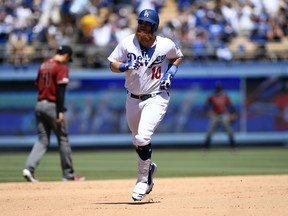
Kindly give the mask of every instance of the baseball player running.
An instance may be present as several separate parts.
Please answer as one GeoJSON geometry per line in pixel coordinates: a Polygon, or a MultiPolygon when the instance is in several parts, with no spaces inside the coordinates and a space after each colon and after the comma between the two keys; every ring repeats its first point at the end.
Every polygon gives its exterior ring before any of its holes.
{"type": "Polygon", "coordinates": [[[56,55],[52,58],[47,60],[42,63],[38,71],[36,82],[38,89],[38,101],[35,107],[38,135],[38,139],[28,157],[23,170],[23,175],[27,181],[34,182],[38,182],[38,179],[34,175],[36,167],[37,167],[42,157],[45,153],[50,143],[50,135],[52,130],[56,135],[60,152],[63,181],[67,181],[72,180],[77,181],[81,181],[85,179],[85,177],[75,175],[72,162],[72,153],[65,124],[64,113],[64,103],[66,86],[69,82],[67,62],[72,60],[72,50],[70,46],[60,46],[57,50],[56,55]]]}
{"type": "Polygon", "coordinates": [[[154,132],[166,113],[170,97],[168,91],[172,79],[175,75],[183,57],[181,50],[175,44],[172,40],[156,35],[159,24],[159,16],[154,10],[148,9],[144,9],[138,16],[138,24],[136,33],[124,38],[116,47],[108,58],[110,62],[110,68],[112,72],[120,73],[124,71],[126,76],[125,87],[127,89],[126,110],[126,114],[129,127],[133,137],[133,141],[138,157],[138,175],[135,187],[132,194],[133,201],[140,201],[153,190],[153,177],[157,169],[157,165],[151,161],[152,152],[151,139],[154,132]]]}

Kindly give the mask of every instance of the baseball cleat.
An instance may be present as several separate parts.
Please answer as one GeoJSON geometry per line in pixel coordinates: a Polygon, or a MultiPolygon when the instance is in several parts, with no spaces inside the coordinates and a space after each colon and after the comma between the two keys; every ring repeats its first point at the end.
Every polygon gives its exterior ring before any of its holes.
{"type": "Polygon", "coordinates": [[[62,181],[83,181],[86,179],[84,178],[86,177],[77,175],[71,178],[63,178],[62,181]]]}
{"type": "Polygon", "coordinates": [[[157,165],[153,162],[151,162],[150,165],[149,169],[148,182],[148,190],[147,188],[146,194],[149,194],[152,190],[154,185],[153,180],[153,178],[156,173],[157,169],[157,165]]]}
{"type": "Polygon", "coordinates": [[[32,174],[30,170],[26,169],[23,169],[22,173],[23,171],[23,177],[29,182],[35,183],[40,181],[32,174]]]}
{"type": "Polygon", "coordinates": [[[149,187],[147,183],[142,182],[138,182],[137,184],[136,182],[136,185],[133,191],[132,198],[135,201],[141,201],[145,196],[146,192],[148,188],[149,187]]]}
{"type": "Polygon", "coordinates": [[[147,183],[139,182],[136,185],[133,191],[132,198],[135,201],[141,201],[143,198],[144,200],[145,195],[150,193],[152,190],[154,185],[153,180],[154,175],[155,175],[157,170],[157,166],[155,163],[151,162],[150,164],[148,177],[148,181],[147,183]]]}

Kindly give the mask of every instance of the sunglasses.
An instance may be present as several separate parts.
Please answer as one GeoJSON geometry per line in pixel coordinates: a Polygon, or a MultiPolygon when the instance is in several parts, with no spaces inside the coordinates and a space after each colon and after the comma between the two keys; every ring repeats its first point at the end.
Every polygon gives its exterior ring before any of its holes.
{"type": "Polygon", "coordinates": [[[154,24],[151,22],[142,20],[138,20],[138,23],[139,25],[144,24],[147,26],[151,26],[154,24]]]}

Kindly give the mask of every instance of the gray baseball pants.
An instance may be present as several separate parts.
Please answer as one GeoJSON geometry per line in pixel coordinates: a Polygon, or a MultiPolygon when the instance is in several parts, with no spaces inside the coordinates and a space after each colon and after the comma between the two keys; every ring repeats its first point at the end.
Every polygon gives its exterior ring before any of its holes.
{"type": "Polygon", "coordinates": [[[56,109],[56,103],[45,100],[37,102],[35,108],[35,112],[37,125],[38,139],[34,145],[29,155],[25,164],[25,168],[29,170],[34,173],[36,168],[39,164],[42,157],[46,152],[48,148],[50,143],[50,139],[51,131],[55,133],[57,140],[59,148],[60,153],[61,165],[63,177],[69,179],[73,178],[74,174],[72,159],[72,152],[65,123],[59,124],[56,122],[57,118],[56,109]]]}

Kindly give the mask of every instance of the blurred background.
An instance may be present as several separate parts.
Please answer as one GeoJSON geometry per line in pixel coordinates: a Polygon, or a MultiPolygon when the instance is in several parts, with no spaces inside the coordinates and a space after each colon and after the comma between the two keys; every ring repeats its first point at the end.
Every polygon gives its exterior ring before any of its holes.
{"type": "MultiPolygon", "coordinates": [[[[47,0],[0,0],[0,147],[30,148],[36,140],[34,109],[37,93],[34,83],[39,65],[43,60],[53,56],[58,45],[71,45],[74,50],[74,60],[70,66],[70,82],[66,98],[66,117],[70,135],[71,145],[75,147],[102,147],[131,146],[131,138],[125,117],[125,106],[126,92],[124,88],[124,75],[110,73],[107,58],[119,41],[135,31],[138,12],[145,8],[155,9],[160,15],[160,25],[158,34],[172,39],[181,49],[185,57],[170,90],[171,102],[167,113],[153,138],[154,146],[180,146],[195,147],[203,145],[209,120],[204,110],[204,104],[208,95],[214,91],[215,82],[222,82],[224,90],[231,98],[239,117],[232,125],[235,132],[236,141],[238,146],[286,145],[288,124],[288,81],[287,77],[288,71],[288,0],[165,0],[47,0]]],[[[213,138],[213,145],[227,145],[227,136],[219,131],[213,138]]]]}

